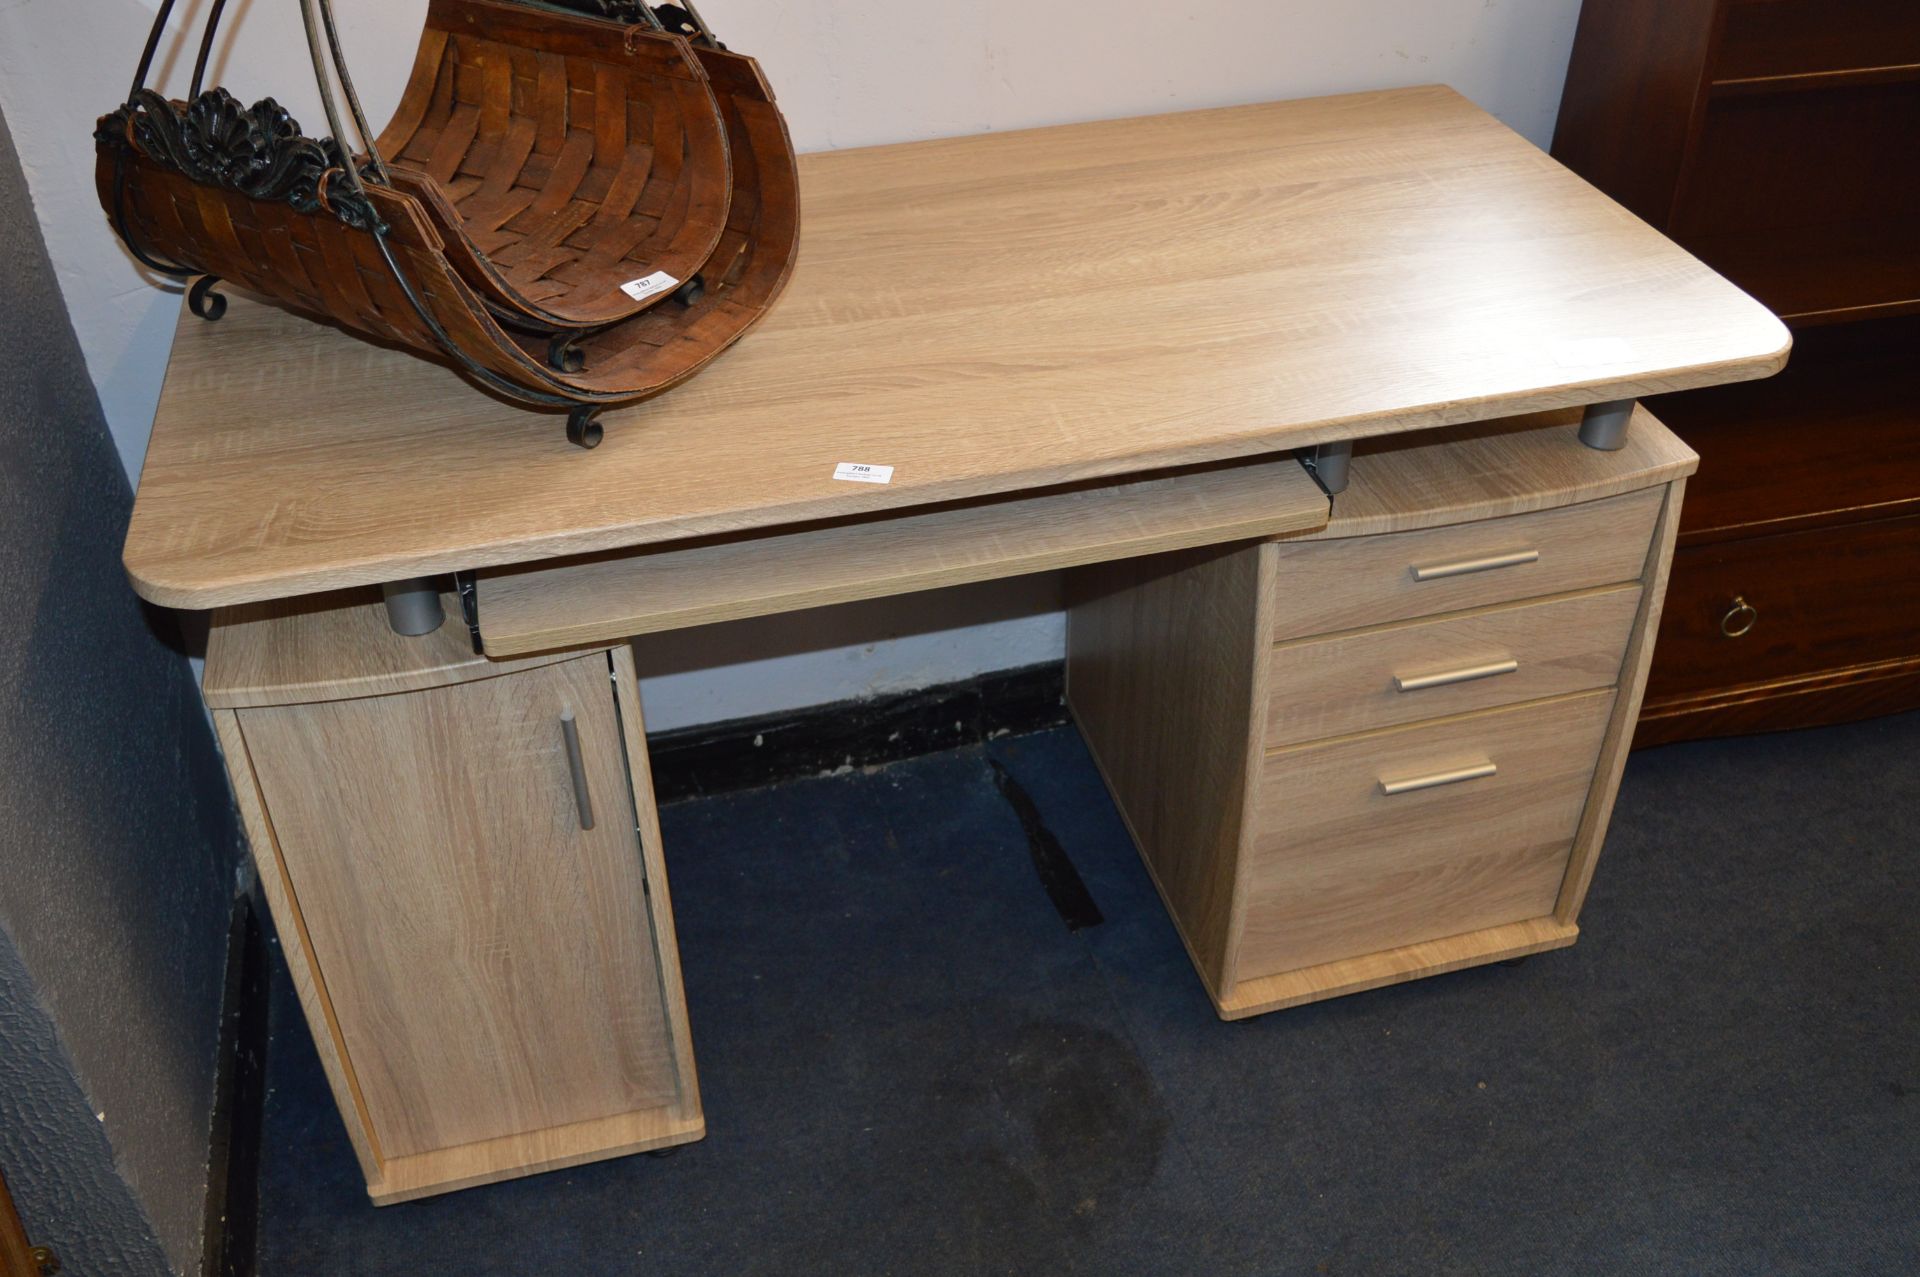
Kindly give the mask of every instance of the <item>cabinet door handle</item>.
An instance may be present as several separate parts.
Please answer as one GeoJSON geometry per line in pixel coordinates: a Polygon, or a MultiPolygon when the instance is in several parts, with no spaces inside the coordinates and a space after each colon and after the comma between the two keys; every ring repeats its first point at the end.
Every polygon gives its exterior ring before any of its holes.
{"type": "Polygon", "coordinates": [[[595,821],[577,725],[572,709],[562,711],[560,722],[581,830],[586,831],[594,829],[595,821]]]}
{"type": "Polygon", "coordinates": [[[1509,659],[1442,673],[1409,677],[1401,675],[1394,675],[1395,690],[1403,693],[1469,682],[1516,672],[1519,667],[1517,659],[1509,659]]]}
{"type": "Polygon", "coordinates": [[[1398,780],[1379,779],[1379,789],[1383,795],[1392,796],[1471,781],[1497,775],[1497,766],[1489,760],[1437,773],[1398,780]]]}
{"type": "Polygon", "coordinates": [[[1541,558],[1537,548],[1508,553],[1427,566],[1413,565],[1410,570],[1414,579],[1423,582],[1535,563],[1541,558]]]}

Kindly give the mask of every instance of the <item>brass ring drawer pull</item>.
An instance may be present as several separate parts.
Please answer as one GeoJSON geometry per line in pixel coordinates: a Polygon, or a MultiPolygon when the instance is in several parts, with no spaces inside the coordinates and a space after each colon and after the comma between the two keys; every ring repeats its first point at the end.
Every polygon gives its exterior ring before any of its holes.
{"type": "Polygon", "coordinates": [[[1400,780],[1379,779],[1379,789],[1384,796],[1392,796],[1450,785],[1491,777],[1497,774],[1497,767],[1491,760],[1442,772],[1400,780]]]}
{"type": "Polygon", "coordinates": [[[1723,635],[1729,638],[1739,638],[1750,632],[1758,621],[1759,612],[1741,596],[1736,596],[1732,606],[1720,620],[1720,628],[1723,635]]]}
{"type": "Polygon", "coordinates": [[[580,827],[584,831],[590,831],[596,826],[576,719],[572,711],[568,709],[562,712],[560,721],[580,827]]]}
{"type": "Polygon", "coordinates": [[[1403,693],[1470,682],[1517,672],[1520,666],[1515,658],[1437,674],[1411,676],[1395,675],[1393,681],[1397,691],[1403,693]]]}
{"type": "Polygon", "coordinates": [[[1541,558],[1537,548],[1509,553],[1428,566],[1411,566],[1413,579],[1423,582],[1536,563],[1541,558]]]}

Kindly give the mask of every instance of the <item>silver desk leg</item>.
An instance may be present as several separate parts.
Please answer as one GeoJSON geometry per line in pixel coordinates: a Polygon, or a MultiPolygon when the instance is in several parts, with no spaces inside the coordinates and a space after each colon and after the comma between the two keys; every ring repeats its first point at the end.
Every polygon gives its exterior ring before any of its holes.
{"type": "Polygon", "coordinates": [[[430,576],[382,584],[382,589],[390,626],[398,634],[412,637],[423,636],[437,630],[445,620],[436,580],[430,576]]]}
{"type": "Polygon", "coordinates": [[[1322,488],[1329,494],[1338,494],[1347,488],[1349,480],[1349,465],[1353,451],[1353,442],[1349,441],[1316,445],[1307,458],[1322,488]]]}
{"type": "Polygon", "coordinates": [[[1627,441],[1629,424],[1635,404],[1633,399],[1590,404],[1585,410],[1579,433],[1580,442],[1596,450],[1610,451],[1622,449],[1627,441]]]}

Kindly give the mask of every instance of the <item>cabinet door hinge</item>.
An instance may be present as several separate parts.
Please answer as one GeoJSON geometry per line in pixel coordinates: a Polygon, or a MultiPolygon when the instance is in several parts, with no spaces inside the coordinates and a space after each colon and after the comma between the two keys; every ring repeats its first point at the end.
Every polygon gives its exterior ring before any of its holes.
{"type": "Polygon", "coordinates": [[[473,654],[485,655],[479,622],[476,573],[469,571],[455,572],[455,582],[464,620],[469,630],[473,654]]]}

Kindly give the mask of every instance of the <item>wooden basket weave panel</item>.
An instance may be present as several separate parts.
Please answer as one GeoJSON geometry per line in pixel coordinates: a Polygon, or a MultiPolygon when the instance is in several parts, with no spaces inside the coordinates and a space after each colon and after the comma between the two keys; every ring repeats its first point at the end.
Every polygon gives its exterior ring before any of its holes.
{"type": "MultiPolygon", "coordinates": [[[[248,291],[337,322],[370,338],[399,343],[443,362],[447,357],[442,344],[395,280],[371,232],[347,226],[327,214],[305,214],[282,202],[257,200],[235,191],[204,185],[138,155],[118,155],[104,146],[99,153],[98,177],[104,206],[123,210],[115,229],[132,242],[156,248],[193,271],[216,275],[248,291]],[[124,192],[114,198],[114,164],[127,164],[124,192]]],[[[450,269],[435,234],[409,196],[373,186],[369,195],[388,229],[391,249],[429,315],[468,358],[526,392],[612,401],[639,397],[639,388],[613,395],[577,391],[534,354],[516,346],[487,312],[477,296],[450,269]]]]}
{"type": "Polygon", "coordinates": [[[710,254],[727,216],[731,182],[726,136],[705,75],[684,40],[555,15],[536,15],[540,27],[530,30],[526,12],[483,0],[435,0],[407,92],[380,142],[401,186],[420,199],[462,274],[496,306],[550,328],[585,328],[611,323],[643,309],[619,285],[657,271],[689,279],[710,254]]]}
{"type": "MultiPolygon", "coordinates": [[[[754,60],[740,55],[702,48],[695,51],[709,71],[727,128],[735,180],[727,227],[702,273],[708,291],[691,308],[674,305],[654,309],[581,340],[586,370],[569,378],[570,383],[603,392],[613,387],[647,385],[649,395],[667,390],[697,372],[746,333],[769,310],[789,278],[798,253],[799,194],[796,164],[787,127],[754,60]]],[[[524,349],[534,349],[528,338],[516,337],[524,349]]]]}
{"type": "Polygon", "coordinates": [[[255,200],[235,192],[209,187],[138,155],[117,156],[103,147],[97,169],[104,206],[113,209],[114,164],[127,165],[124,193],[119,201],[124,216],[115,228],[130,242],[155,248],[193,270],[210,273],[297,309],[330,317],[369,336],[432,350],[432,340],[389,277],[383,261],[357,251],[352,239],[372,239],[341,224],[299,212],[283,202],[255,200]]]}

